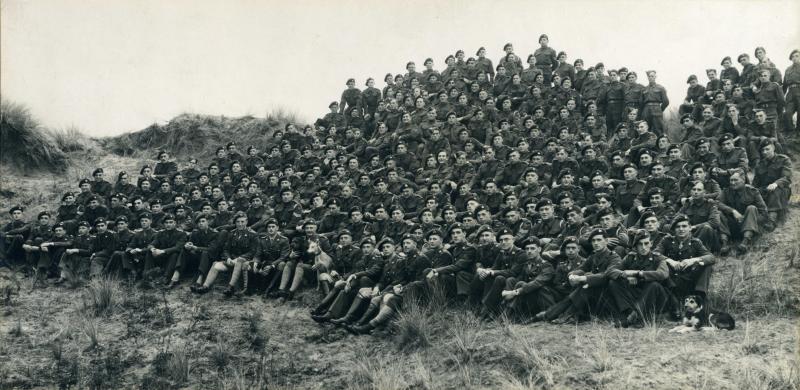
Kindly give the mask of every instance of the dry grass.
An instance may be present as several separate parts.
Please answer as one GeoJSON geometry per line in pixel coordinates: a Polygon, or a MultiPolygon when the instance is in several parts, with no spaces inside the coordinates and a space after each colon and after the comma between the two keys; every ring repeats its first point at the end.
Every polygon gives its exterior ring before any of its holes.
{"type": "Polygon", "coordinates": [[[93,316],[108,316],[112,314],[117,307],[121,304],[123,295],[119,282],[115,279],[107,277],[92,280],[86,290],[84,298],[84,312],[93,316]]]}
{"type": "Polygon", "coordinates": [[[25,172],[40,170],[59,172],[63,171],[67,164],[67,157],[50,132],[43,128],[32,116],[28,108],[23,105],[11,102],[3,99],[0,103],[0,161],[5,164],[11,165],[25,172]]]}

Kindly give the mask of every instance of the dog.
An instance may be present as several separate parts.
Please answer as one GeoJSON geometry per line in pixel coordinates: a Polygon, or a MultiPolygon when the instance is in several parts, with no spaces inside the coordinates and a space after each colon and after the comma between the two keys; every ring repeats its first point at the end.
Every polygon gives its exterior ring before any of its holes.
{"type": "Polygon", "coordinates": [[[711,331],[719,329],[732,330],[735,328],[735,320],[730,314],[723,312],[708,309],[702,302],[701,298],[696,295],[689,295],[684,300],[684,310],[682,324],[670,330],[670,332],[685,333],[697,331],[711,331]]]}

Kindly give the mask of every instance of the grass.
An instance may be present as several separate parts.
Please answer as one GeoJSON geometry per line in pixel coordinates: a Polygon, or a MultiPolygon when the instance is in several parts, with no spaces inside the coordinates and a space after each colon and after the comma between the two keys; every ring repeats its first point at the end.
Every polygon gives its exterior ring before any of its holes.
{"type": "Polygon", "coordinates": [[[53,135],[41,126],[33,117],[28,108],[23,105],[3,99],[0,103],[0,161],[5,164],[11,165],[25,172],[40,170],[62,172],[67,165],[67,155],[60,147],[53,135]]]}
{"type": "Polygon", "coordinates": [[[122,294],[119,283],[116,279],[105,277],[92,280],[86,290],[84,305],[86,312],[94,316],[108,316],[113,313],[116,308],[121,304],[122,294]]]}

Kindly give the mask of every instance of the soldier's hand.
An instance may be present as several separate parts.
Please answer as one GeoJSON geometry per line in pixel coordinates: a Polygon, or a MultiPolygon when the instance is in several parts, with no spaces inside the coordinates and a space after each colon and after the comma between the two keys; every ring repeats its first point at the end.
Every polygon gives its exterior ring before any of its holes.
{"type": "Polygon", "coordinates": [[[768,185],[767,188],[768,191],[773,191],[778,188],[778,185],[776,183],[772,183],[768,185]]]}
{"type": "Polygon", "coordinates": [[[403,289],[402,285],[398,284],[393,287],[393,291],[395,295],[399,295],[402,294],[403,290],[403,289]]]}
{"type": "Polygon", "coordinates": [[[737,222],[741,222],[743,219],[743,215],[736,210],[733,210],[733,215],[737,222]]]}
{"type": "Polygon", "coordinates": [[[630,285],[637,285],[638,281],[639,280],[635,277],[628,277],[627,280],[630,285]]]}

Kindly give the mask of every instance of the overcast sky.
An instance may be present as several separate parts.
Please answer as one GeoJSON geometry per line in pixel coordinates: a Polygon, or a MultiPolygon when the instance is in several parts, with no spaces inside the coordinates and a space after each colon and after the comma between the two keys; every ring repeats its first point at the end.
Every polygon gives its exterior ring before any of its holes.
{"type": "Polygon", "coordinates": [[[57,128],[75,126],[92,135],[103,136],[141,129],[156,121],[165,121],[183,112],[264,116],[271,108],[284,107],[311,121],[326,112],[329,101],[338,100],[347,78],[355,77],[361,89],[367,76],[382,80],[384,74],[401,72],[409,59],[417,62],[420,70],[425,57],[433,57],[438,70],[444,69],[444,57],[462,48],[471,56],[482,45],[496,64],[505,42],[512,42],[523,59],[536,48],[538,35],[546,32],[554,49],[567,51],[570,61],[580,57],[589,65],[602,60],[608,69],[626,66],[642,75],[644,70],[655,69],[676,106],[685,95],[687,75],[697,73],[705,83],[704,68],[718,67],[721,58],[747,52],[752,56],[754,48],[762,44],[782,72],[789,64],[788,53],[800,45],[800,1],[443,1],[439,0],[383,1],[314,1],[94,0],[2,0],[0,86],[3,98],[26,104],[43,124],[57,128]]]}

